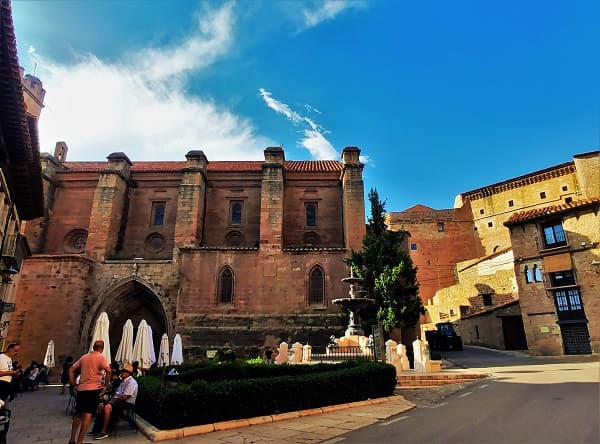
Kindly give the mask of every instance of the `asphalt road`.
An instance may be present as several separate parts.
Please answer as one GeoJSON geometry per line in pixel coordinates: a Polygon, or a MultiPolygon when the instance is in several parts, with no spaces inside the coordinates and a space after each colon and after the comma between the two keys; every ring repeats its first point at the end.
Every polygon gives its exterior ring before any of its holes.
{"type": "Polygon", "coordinates": [[[468,386],[431,405],[423,406],[389,419],[338,437],[328,443],[474,443],[600,443],[600,365],[597,357],[532,358],[519,353],[506,353],[466,346],[465,351],[442,355],[459,366],[491,373],[491,377],[468,386]]]}

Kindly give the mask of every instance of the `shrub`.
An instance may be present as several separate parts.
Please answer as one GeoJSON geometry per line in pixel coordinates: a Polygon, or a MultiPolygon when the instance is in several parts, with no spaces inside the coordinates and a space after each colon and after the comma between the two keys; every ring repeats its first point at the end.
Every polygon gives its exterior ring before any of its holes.
{"type": "Polygon", "coordinates": [[[395,368],[391,365],[361,360],[339,364],[293,365],[274,366],[239,362],[216,364],[212,367],[203,363],[196,371],[186,369],[179,375],[180,379],[176,385],[163,384],[160,377],[148,376],[140,379],[140,388],[136,404],[138,414],[159,428],[174,428],[292,411],[392,395],[396,384],[395,368]],[[189,376],[203,374],[211,379],[198,378],[191,380],[189,376]]]}

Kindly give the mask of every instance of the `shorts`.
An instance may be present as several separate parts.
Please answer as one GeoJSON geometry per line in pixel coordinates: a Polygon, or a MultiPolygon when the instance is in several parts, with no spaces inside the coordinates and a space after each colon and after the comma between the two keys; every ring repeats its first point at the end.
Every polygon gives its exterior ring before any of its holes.
{"type": "Polygon", "coordinates": [[[100,402],[100,396],[101,390],[88,390],[84,391],[77,392],[75,412],[79,414],[87,413],[94,414],[97,412],[98,406],[100,402]]]}
{"type": "Polygon", "coordinates": [[[0,381],[0,399],[2,399],[2,401],[7,401],[11,392],[11,383],[6,381],[0,381]]]}

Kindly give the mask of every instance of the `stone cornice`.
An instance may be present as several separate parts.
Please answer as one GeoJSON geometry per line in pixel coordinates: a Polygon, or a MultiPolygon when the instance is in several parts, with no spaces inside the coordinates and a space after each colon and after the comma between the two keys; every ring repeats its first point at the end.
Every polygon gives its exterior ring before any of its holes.
{"type": "Polygon", "coordinates": [[[517,188],[526,186],[562,176],[574,173],[575,169],[574,162],[569,162],[560,165],[526,175],[511,179],[467,192],[461,194],[463,199],[472,201],[517,188]]]}

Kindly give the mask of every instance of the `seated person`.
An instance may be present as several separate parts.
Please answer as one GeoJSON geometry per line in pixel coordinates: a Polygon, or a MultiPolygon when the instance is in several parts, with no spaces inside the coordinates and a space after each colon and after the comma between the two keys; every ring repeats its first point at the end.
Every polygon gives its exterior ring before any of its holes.
{"type": "Polygon", "coordinates": [[[121,382],[121,378],[119,365],[114,362],[110,364],[111,370],[111,378],[108,390],[101,396],[102,401],[104,402],[108,401],[112,398],[121,382]]]}
{"type": "Polygon", "coordinates": [[[100,428],[99,434],[94,437],[94,440],[100,440],[108,437],[108,431],[111,424],[111,419],[117,418],[123,412],[134,408],[138,390],[138,385],[136,380],[132,377],[133,369],[130,364],[125,364],[121,372],[121,382],[113,396],[109,401],[99,405],[97,418],[92,431],[96,431],[100,428]]]}
{"type": "Polygon", "coordinates": [[[39,369],[39,374],[37,378],[37,382],[40,383],[47,385],[49,384],[49,378],[50,370],[47,366],[42,364],[39,369]]]}
{"type": "Polygon", "coordinates": [[[36,383],[40,370],[36,361],[32,361],[31,365],[25,370],[25,376],[22,380],[24,390],[29,391],[35,391],[36,383]]]}

